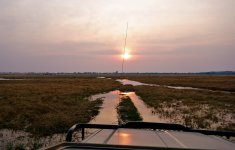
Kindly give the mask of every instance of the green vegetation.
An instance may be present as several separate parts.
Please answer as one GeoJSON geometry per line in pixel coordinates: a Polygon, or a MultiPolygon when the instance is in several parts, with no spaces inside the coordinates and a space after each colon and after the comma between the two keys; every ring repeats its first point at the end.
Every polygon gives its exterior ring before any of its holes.
{"type": "Polygon", "coordinates": [[[114,80],[79,77],[29,77],[25,76],[26,80],[4,80],[0,81],[0,129],[5,128],[9,129],[22,130],[33,133],[34,135],[41,136],[51,135],[55,133],[61,133],[65,132],[75,123],[80,122],[84,123],[89,122],[92,117],[98,114],[99,105],[103,102],[100,100],[90,101],[86,98],[94,94],[110,91],[118,88],[120,84],[114,80]]]}
{"type": "Polygon", "coordinates": [[[145,83],[162,85],[181,86],[191,87],[200,88],[204,88],[214,90],[221,90],[235,92],[235,77],[234,75],[228,76],[207,76],[203,75],[199,76],[181,76],[177,75],[173,76],[174,75],[170,76],[134,76],[127,77],[128,79],[137,81],[145,83]]]}
{"type": "Polygon", "coordinates": [[[142,121],[142,117],[140,115],[138,111],[131,100],[128,96],[123,96],[121,99],[121,103],[120,101],[118,108],[117,106],[117,111],[120,118],[123,123],[125,123],[129,121],[142,121]]]}

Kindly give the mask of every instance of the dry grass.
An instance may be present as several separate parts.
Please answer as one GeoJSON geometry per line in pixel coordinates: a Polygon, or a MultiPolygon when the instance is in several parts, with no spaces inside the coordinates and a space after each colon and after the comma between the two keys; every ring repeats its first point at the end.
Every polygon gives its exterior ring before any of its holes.
{"type": "Polygon", "coordinates": [[[235,109],[234,111],[235,105],[235,94],[233,93],[210,92],[208,91],[186,90],[182,90],[172,89],[162,87],[140,86],[136,86],[135,89],[136,93],[142,98],[144,102],[150,106],[154,107],[157,113],[166,118],[171,118],[174,123],[178,122],[194,128],[204,128],[211,129],[216,128],[230,130],[235,130],[235,109]]]}
{"type": "Polygon", "coordinates": [[[30,132],[36,135],[43,135],[41,136],[49,135],[56,133],[66,132],[69,127],[78,122],[88,122],[92,117],[98,113],[98,107],[102,102],[101,100],[93,101],[89,101],[86,97],[95,94],[113,90],[117,88],[120,84],[112,80],[91,78],[61,77],[27,77],[27,80],[6,80],[0,81],[0,128],[4,128],[22,130],[30,132]]]}

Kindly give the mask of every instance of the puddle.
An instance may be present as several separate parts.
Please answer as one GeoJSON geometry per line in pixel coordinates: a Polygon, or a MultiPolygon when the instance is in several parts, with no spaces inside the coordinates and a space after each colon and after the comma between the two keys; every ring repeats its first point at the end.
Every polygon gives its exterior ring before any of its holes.
{"type": "Polygon", "coordinates": [[[126,79],[119,79],[115,80],[118,81],[124,85],[131,85],[135,86],[142,85],[154,86],[158,86],[160,85],[148,84],[143,83],[136,81],[134,81],[126,79]]]}
{"type": "Polygon", "coordinates": [[[95,77],[98,79],[111,79],[113,78],[101,77],[95,77]]]}
{"type": "Polygon", "coordinates": [[[105,79],[105,77],[96,77],[99,79],[105,79]]]}

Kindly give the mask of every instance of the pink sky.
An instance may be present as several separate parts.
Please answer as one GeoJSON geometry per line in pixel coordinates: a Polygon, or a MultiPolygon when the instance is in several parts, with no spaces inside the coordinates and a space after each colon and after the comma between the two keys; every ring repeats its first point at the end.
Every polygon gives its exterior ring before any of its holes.
{"type": "Polygon", "coordinates": [[[108,72],[121,71],[121,55],[123,51],[126,24],[127,20],[129,24],[128,33],[127,48],[130,49],[131,59],[125,61],[124,72],[193,72],[230,70],[235,71],[235,1],[233,0],[118,0],[88,0],[84,1],[80,0],[52,0],[48,1],[36,0],[0,0],[0,72],[99,72],[108,72]]]}

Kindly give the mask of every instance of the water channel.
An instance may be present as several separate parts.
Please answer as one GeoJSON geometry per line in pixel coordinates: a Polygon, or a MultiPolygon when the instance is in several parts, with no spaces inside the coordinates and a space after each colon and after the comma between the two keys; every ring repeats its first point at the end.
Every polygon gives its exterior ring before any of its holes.
{"type": "Polygon", "coordinates": [[[119,80],[115,80],[123,84],[124,85],[129,85],[136,86],[141,85],[156,86],[160,86],[168,88],[177,89],[184,89],[197,90],[201,90],[198,88],[189,87],[175,86],[162,85],[154,84],[149,84],[143,83],[136,81],[125,79],[117,79],[119,80]]]}
{"type": "Polygon", "coordinates": [[[116,109],[119,103],[122,96],[129,96],[134,104],[138,111],[141,115],[143,119],[143,121],[150,122],[169,122],[168,120],[161,118],[155,113],[153,108],[149,107],[143,102],[139,96],[137,96],[135,92],[127,92],[123,93],[117,90],[107,93],[94,95],[95,96],[90,97],[91,100],[94,100],[98,98],[102,98],[103,100],[103,105],[102,105],[98,115],[92,120],[91,119],[90,123],[103,124],[118,124],[118,118],[117,109],[116,109]]]}
{"type": "Polygon", "coordinates": [[[151,84],[141,83],[141,82],[125,79],[119,79],[115,80],[117,81],[124,85],[130,85],[135,86],[142,85],[153,86],[164,87],[172,89],[185,90],[199,90],[203,91],[205,90],[211,92],[215,92],[230,93],[234,93],[234,92],[219,90],[212,90],[204,88],[196,88],[192,87],[180,86],[173,86],[165,85],[151,84]]]}

